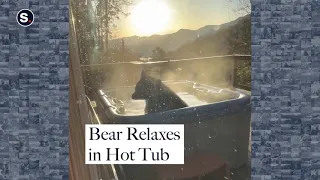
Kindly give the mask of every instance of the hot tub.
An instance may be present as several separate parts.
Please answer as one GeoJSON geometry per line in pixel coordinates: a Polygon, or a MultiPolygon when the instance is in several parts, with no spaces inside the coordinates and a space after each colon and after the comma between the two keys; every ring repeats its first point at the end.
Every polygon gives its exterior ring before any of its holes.
{"type": "Polygon", "coordinates": [[[228,162],[231,168],[236,168],[248,163],[248,152],[250,128],[250,119],[251,115],[250,96],[248,92],[238,89],[234,89],[220,88],[212,86],[200,84],[188,81],[166,81],[164,83],[177,93],[190,107],[183,108],[159,113],[149,114],[144,114],[145,102],[143,101],[132,100],[131,96],[134,91],[134,86],[107,88],[99,91],[99,97],[98,104],[99,112],[103,113],[105,118],[103,123],[130,124],[185,124],[185,155],[197,152],[209,152],[214,153],[228,162]]]}

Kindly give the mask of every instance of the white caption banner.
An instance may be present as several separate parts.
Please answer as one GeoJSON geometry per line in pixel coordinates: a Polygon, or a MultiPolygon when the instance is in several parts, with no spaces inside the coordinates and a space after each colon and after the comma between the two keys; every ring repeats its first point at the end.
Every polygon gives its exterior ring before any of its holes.
{"type": "Polygon", "coordinates": [[[177,124],[171,125],[151,125],[141,124],[137,125],[127,124],[117,125],[86,125],[85,132],[86,136],[85,143],[85,158],[86,164],[184,164],[184,125],[177,124]]]}

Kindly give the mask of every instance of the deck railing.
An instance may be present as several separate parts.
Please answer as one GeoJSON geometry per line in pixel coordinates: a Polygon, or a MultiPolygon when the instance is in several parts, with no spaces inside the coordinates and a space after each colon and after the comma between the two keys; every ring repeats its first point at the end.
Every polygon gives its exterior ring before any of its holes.
{"type": "Polygon", "coordinates": [[[145,62],[137,61],[131,62],[109,63],[85,65],[82,65],[82,70],[86,76],[85,81],[87,91],[91,91],[91,89],[100,89],[107,85],[117,86],[118,85],[135,85],[139,78],[142,69],[153,75],[163,80],[189,80],[212,85],[216,85],[239,88],[251,91],[251,55],[226,55],[224,56],[217,56],[182,59],[177,59],[165,61],[145,62]]]}

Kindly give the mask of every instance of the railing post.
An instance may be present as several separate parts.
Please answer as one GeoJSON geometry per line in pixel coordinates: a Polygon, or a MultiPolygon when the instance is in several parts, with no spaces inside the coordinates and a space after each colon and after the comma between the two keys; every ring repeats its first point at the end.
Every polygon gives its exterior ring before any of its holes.
{"type": "Polygon", "coordinates": [[[233,56],[233,70],[232,83],[232,87],[235,88],[236,87],[237,77],[237,69],[238,61],[236,56],[233,56]]]}

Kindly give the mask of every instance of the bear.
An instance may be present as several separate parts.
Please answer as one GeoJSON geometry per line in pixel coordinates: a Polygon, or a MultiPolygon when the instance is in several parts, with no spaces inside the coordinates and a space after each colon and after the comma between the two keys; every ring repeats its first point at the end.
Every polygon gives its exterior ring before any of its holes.
{"type": "Polygon", "coordinates": [[[138,82],[135,87],[135,91],[132,95],[132,99],[135,100],[145,100],[146,102],[145,113],[147,114],[152,113],[156,113],[187,107],[189,106],[174,92],[168,87],[159,79],[149,76],[146,75],[144,71],[143,72],[142,70],[140,79],[138,82]]]}

